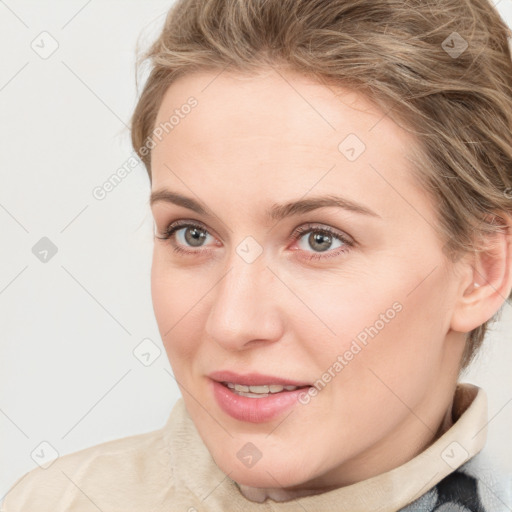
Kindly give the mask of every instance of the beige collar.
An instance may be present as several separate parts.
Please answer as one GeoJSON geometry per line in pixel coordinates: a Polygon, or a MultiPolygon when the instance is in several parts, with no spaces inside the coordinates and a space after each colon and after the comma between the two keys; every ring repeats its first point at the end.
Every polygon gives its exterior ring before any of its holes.
{"type": "Polygon", "coordinates": [[[448,428],[434,443],[410,461],[390,471],[351,485],[314,495],[300,497],[286,501],[287,495],[280,489],[267,490],[240,486],[220,470],[212,458],[186,410],[183,399],[177,402],[165,427],[166,442],[170,450],[170,460],[177,488],[187,489],[193,493],[204,507],[213,512],[235,509],[245,510],[249,512],[266,511],[295,511],[300,509],[322,511],[353,512],[372,509],[381,512],[392,512],[405,506],[435,486],[438,482],[480,451],[485,444],[487,433],[487,397],[484,390],[468,383],[457,384],[452,407],[452,426],[449,420],[444,423],[441,432],[448,428]],[[259,503],[266,498],[265,504],[259,503]]]}

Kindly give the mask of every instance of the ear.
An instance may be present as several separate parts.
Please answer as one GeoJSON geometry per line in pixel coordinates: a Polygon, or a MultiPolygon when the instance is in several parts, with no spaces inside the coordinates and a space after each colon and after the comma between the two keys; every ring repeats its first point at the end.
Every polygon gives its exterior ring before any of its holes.
{"type": "Polygon", "coordinates": [[[466,259],[466,269],[462,276],[458,297],[453,313],[450,328],[455,331],[466,333],[483,324],[495,315],[510,295],[512,287],[512,216],[499,212],[501,214],[493,216],[491,222],[501,225],[501,230],[496,234],[488,235],[483,242],[483,250],[466,259]]]}

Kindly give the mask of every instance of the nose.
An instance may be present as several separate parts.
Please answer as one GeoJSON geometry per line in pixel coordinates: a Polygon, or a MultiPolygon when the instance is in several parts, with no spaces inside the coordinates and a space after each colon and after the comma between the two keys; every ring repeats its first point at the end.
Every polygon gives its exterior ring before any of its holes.
{"type": "Polygon", "coordinates": [[[262,344],[275,342],[283,337],[283,320],[282,297],[285,287],[266,265],[266,261],[262,254],[255,262],[248,263],[234,253],[227,270],[212,291],[211,305],[205,327],[207,337],[226,349],[233,351],[243,350],[262,344]]]}

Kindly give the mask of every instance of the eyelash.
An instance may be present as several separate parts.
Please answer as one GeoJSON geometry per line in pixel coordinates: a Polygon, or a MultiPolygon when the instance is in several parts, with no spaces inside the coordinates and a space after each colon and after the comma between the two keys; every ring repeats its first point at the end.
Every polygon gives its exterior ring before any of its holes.
{"type": "MultiPolygon", "coordinates": [[[[296,229],[288,239],[294,241],[299,240],[304,234],[312,232],[317,232],[322,234],[326,234],[344,243],[346,247],[337,249],[334,253],[327,256],[322,253],[313,253],[309,256],[304,257],[307,260],[315,260],[328,258],[338,256],[349,251],[355,244],[353,241],[328,227],[316,227],[310,223],[305,226],[301,226],[296,229]]],[[[195,228],[202,231],[209,232],[203,225],[196,223],[179,221],[168,226],[163,236],[155,238],[170,241],[173,247],[174,252],[194,256],[198,255],[198,251],[184,249],[171,240],[176,231],[185,227],[195,228]]],[[[326,251],[327,254],[332,251],[326,251]]]]}

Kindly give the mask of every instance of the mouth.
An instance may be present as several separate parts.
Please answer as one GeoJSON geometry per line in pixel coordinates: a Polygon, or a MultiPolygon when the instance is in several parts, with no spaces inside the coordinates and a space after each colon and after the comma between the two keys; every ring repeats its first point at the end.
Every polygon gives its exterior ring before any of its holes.
{"type": "Polygon", "coordinates": [[[265,398],[271,395],[275,395],[280,393],[294,391],[300,389],[305,389],[310,387],[309,385],[301,386],[273,384],[257,385],[249,385],[251,386],[225,381],[219,383],[221,384],[229,389],[234,393],[238,395],[253,398],[265,398]]]}
{"type": "Polygon", "coordinates": [[[274,376],[254,373],[241,375],[228,371],[223,371],[210,374],[211,391],[216,402],[222,411],[237,420],[245,422],[260,423],[274,420],[282,416],[285,412],[301,403],[301,396],[311,388],[310,384],[274,376]]]}
{"type": "Polygon", "coordinates": [[[272,386],[274,392],[283,391],[275,386],[280,386],[284,388],[289,387],[307,387],[311,385],[308,382],[292,380],[278,376],[268,375],[252,372],[253,373],[238,374],[232,371],[227,370],[225,371],[216,371],[209,374],[208,377],[213,380],[226,385],[237,385],[241,388],[238,391],[248,392],[250,387],[254,388],[254,393],[262,392],[271,393],[270,386],[272,386]],[[269,390],[258,390],[260,387],[268,386],[269,390]]]}

